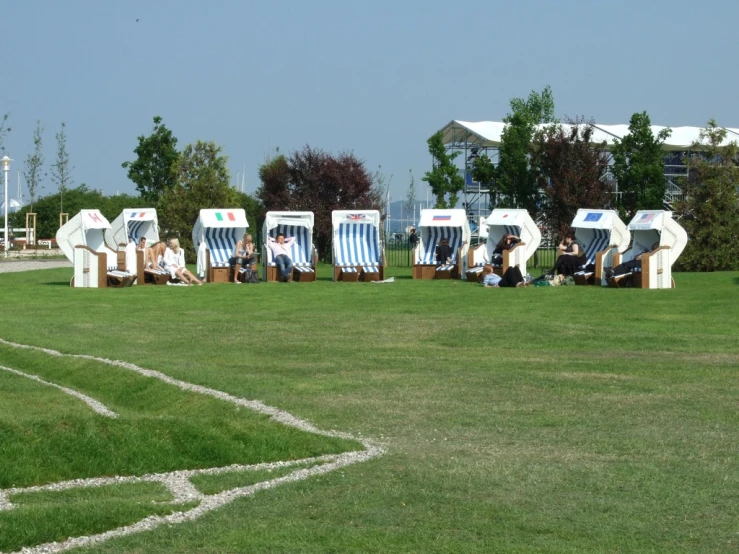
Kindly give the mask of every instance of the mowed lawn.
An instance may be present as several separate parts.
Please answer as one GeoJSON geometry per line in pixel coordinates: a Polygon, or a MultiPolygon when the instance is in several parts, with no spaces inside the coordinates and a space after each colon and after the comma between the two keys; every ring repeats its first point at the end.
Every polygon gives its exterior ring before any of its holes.
{"type": "MultiPolygon", "coordinates": [[[[464,282],[409,280],[409,269],[388,270],[397,280],[387,284],[345,284],[323,279],[311,284],[207,285],[203,287],[136,287],[114,290],[70,289],[71,270],[64,269],[0,275],[0,301],[5,313],[0,338],[80,354],[123,360],[182,379],[281,408],[318,426],[374,439],[388,450],[381,458],[241,499],[194,522],[114,540],[84,551],[137,553],[312,552],[736,552],[739,548],[739,273],[676,274],[677,289],[657,291],[574,287],[487,289],[464,282]]],[[[18,355],[0,348],[0,365],[11,365],[18,355]]],[[[141,500],[148,503],[162,491],[141,490],[141,500]]],[[[15,387],[10,400],[22,403],[23,387],[15,387]]],[[[0,460],[2,471],[19,462],[13,458],[0,460]]],[[[319,276],[329,276],[329,267],[320,267],[319,276]]]]}

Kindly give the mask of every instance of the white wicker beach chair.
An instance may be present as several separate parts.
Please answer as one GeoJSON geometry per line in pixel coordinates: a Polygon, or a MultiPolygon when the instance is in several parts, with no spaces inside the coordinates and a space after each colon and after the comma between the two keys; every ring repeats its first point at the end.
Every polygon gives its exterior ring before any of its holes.
{"type": "Polygon", "coordinates": [[[490,264],[498,275],[503,275],[510,266],[518,266],[522,274],[527,274],[527,262],[535,253],[541,242],[541,233],[535,222],[525,209],[496,209],[484,220],[487,227],[487,241],[476,248],[470,250],[468,258],[469,269],[467,273],[468,279],[476,282],[481,274],[484,265],[490,264]],[[505,251],[497,258],[493,253],[497,244],[507,234],[520,237],[521,241],[509,250],[505,251]]]}
{"type": "Polygon", "coordinates": [[[435,279],[466,278],[467,258],[471,233],[466,211],[462,209],[425,209],[421,211],[418,228],[419,242],[413,253],[413,279],[435,279]],[[447,240],[452,252],[451,261],[442,260],[436,261],[436,251],[443,238],[447,240]]]}
{"type": "Polygon", "coordinates": [[[333,238],[332,242],[333,272],[333,281],[355,282],[360,280],[373,281],[384,279],[385,261],[384,247],[380,239],[380,213],[376,210],[338,210],[332,212],[333,238]]]}
{"type": "Polygon", "coordinates": [[[198,253],[197,266],[205,268],[205,275],[208,282],[228,282],[232,280],[231,270],[229,261],[233,254],[237,242],[242,238],[249,226],[243,209],[225,209],[201,209],[192,233],[193,244],[198,253]],[[199,248],[203,242],[206,248],[199,248]]]}
{"type": "Polygon", "coordinates": [[[89,288],[120,287],[129,286],[135,282],[137,274],[125,270],[125,251],[118,252],[108,247],[105,243],[105,231],[110,229],[110,224],[99,210],[82,210],[58,230],[56,236],[57,244],[64,254],[74,265],[74,276],[70,285],[79,288],[84,287],[89,288]]]}
{"type": "MultiPolygon", "coordinates": [[[[628,225],[628,229],[632,232],[633,240],[631,248],[622,255],[618,253],[613,253],[613,266],[635,259],[637,255],[641,255],[641,268],[612,282],[616,286],[625,279],[629,278],[634,288],[657,289],[674,288],[674,281],[672,277],[672,266],[684,249],[687,243],[687,233],[672,217],[672,212],[659,210],[644,210],[637,212],[628,225]],[[658,243],[659,247],[656,251],[648,252],[654,243],[658,243]]],[[[604,275],[602,279],[602,286],[610,285],[604,275]]]]}
{"type": "Polygon", "coordinates": [[[622,253],[628,248],[631,236],[629,231],[615,210],[579,209],[571,225],[575,232],[577,240],[583,245],[586,261],[580,269],[574,276],[575,284],[584,285],[600,284],[603,276],[603,267],[613,266],[613,254],[622,253]],[[595,269],[587,269],[592,265],[595,269]]]}
{"type": "Polygon", "coordinates": [[[316,278],[316,268],[317,254],[313,244],[314,213],[310,212],[283,212],[271,211],[266,214],[263,229],[263,235],[265,242],[262,247],[263,275],[265,281],[278,281],[279,277],[271,249],[266,246],[266,237],[276,238],[281,232],[287,238],[295,237],[290,253],[290,257],[294,265],[293,274],[294,280],[300,282],[313,282],[316,278]]]}

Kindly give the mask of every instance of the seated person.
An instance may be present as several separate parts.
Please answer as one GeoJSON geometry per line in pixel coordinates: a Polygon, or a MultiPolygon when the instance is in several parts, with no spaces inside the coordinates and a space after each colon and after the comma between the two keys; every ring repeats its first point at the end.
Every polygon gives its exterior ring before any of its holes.
{"type": "Polygon", "coordinates": [[[166,250],[163,257],[164,267],[169,272],[172,279],[178,278],[189,285],[196,283],[203,286],[203,282],[198,279],[185,267],[185,262],[184,249],[180,248],[178,239],[174,238],[169,241],[169,246],[166,250]]]}
{"type": "Polygon", "coordinates": [[[496,262],[499,266],[502,260],[502,256],[503,252],[511,249],[517,244],[521,241],[520,237],[510,234],[505,234],[496,245],[495,249],[493,251],[493,260],[499,260],[496,262]]]}
{"type": "Polygon", "coordinates": [[[253,271],[256,271],[256,263],[255,246],[253,242],[251,234],[246,233],[243,238],[236,243],[233,255],[228,262],[233,270],[234,275],[233,282],[239,284],[240,282],[238,279],[241,267],[247,267],[253,271]]]}
{"type": "MultiPolygon", "coordinates": [[[[159,258],[155,257],[153,248],[146,246],[146,237],[141,237],[138,244],[137,249],[144,253],[144,268],[159,271],[163,271],[163,268],[159,264],[159,258]]],[[[165,248],[161,250],[160,258],[166,249],[166,245],[165,248]]],[[[155,246],[160,244],[164,246],[164,243],[156,243],[155,246]]]]}
{"type": "Polygon", "coordinates": [[[501,277],[494,273],[492,265],[487,264],[483,267],[482,278],[482,285],[486,287],[525,287],[527,284],[524,279],[518,266],[512,266],[508,268],[502,277],[501,277]]]}
{"type": "Polygon", "coordinates": [[[286,240],[283,233],[279,233],[276,238],[268,237],[268,241],[267,245],[273,253],[275,263],[281,275],[282,280],[286,282],[292,281],[293,263],[290,257],[290,250],[292,245],[295,241],[295,237],[291,237],[286,240]]]}
{"type": "Polygon", "coordinates": [[[438,263],[442,264],[447,264],[451,263],[453,252],[446,238],[442,238],[439,244],[436,248],[435,258],[438,263]]]}
{"type": "Polygon", "coordinates": [[[558,247],[559,255],[554,268],[547,273],[554,276],[555,271],[560,274],[566,276],[573,276],[586,261],[583,246],[576,240],[575,231],[571,229],[566,232],[564,238],[558,247]]]}
{"type": "Polygon", "coordinates": [[[658,250],[660,246],[659,241],[653,243],[650,249],[643,252],[631,260],[620,264],[614,268],[605,268],[605,275],[607,280],[613,279],[627,274],[632,272],[636,269],[641,269],[642,263],[642,255],[645,253],[649,253],[658,250]]]}

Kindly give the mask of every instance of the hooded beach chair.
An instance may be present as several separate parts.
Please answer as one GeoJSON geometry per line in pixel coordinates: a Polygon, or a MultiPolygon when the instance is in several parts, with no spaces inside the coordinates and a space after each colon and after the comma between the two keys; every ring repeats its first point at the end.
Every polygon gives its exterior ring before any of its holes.
{"type": "MultiPolygon", "coordinates": [[[[110,224],[99,210],[82,210],[57,231],[56,240],[59,247],[65,255],[74,265],[74,276],[70,285],[78,288],[82,287],[87,288],[121,287],[133,284],[136,278],[136,274],[124,270],[125,259],[116,251],[108,247],[105,242],[105,231],[110,229],[110,224]]],[[[131,250],[129,246],[129,261],[131,250]]]]}
{"type": "Polygon", "coordinates": [[[413,253],[413,279],[435,279],[466,278],[467,258],[471,233],[466,211],[462,209],[422,209],[418,227],[419,242],[413,253]],[[450,263],[445,260],[437,261],[436,256],[437,248],[443,239],[447,240],[452,252],[450,263]]]}
{"type": "Polygon", "coordinates": [[[376,210],[337,210],[332,212],[332,225],[333,229],[332,238],[333,280],[338,281],[355,282],[361,279],[367,281],[384,280],[385,259],[384,248],[380,240],[380,213],[376,210]]]}
{"type": "Polygon", "coordinates": [[[579,209],[571,225],[575,232],[576,240],[582,244],[586,261],[574,275],[575,284],[584,285],[600,284],[603,276],[603,268],[613,266],[613,254],[622,253],[628,248],[631,237],[629,230],[614,210],[579,209]],[[590,270],[588,266],[595,266],[590,270]]]}
{"type": "Polygon", "coordinates": [[[287,239],[292,237],[296,238],[291,247],[290,256],[294,267],[293,272],[294,280],[301,282],[313,282],[316,278],[316,268],[317,254],[313,244],[314,213],[310,212],[285,212],[269,211],[266,215],[263,227],[263,235],[265,242],[262,249],[263,273],[265,281],[279,281],[278,271],[271,250],[266,243],[266,237],[276,238],[281,232],[287,239]]]}
{"type": "MultiPolygon", "coordinates": [[[[109,248],[116,250],[122,245],[133,243],[137,248],[140,238],[146,238],[148,247],[160,241],[157,213],[155,208],[133,208],[123,210],[119,216],[111,223],[111,228],[105,231],[105,240],[109,248]]],[[[134,267],[137,275],[137,284],[166,284],[170,277],[169,271],[157,270],[145,267],[145,252],[135,249],[136,259],[132,266],[127,259],[126,270],[132,272],[134,267]]]]}
{"type": "MultiPolygon", "coordinates": [[[[622,276],[612,281],[614,286],[618,287],[623,280],[630,276],[632,287],[648,289],[658,289],[675,288],[671,270],[672,266],[684,249],[688,241],[687,233],[672,217],[672,212],[660,210],[643,210],[637,212],[628,225],[633,237],[632,247],[622,255],[618,253],[613,253],[613,267],[634,259],[641,254],[641,268],[622,276]],[[655,243],[659,244],[658,249],[650,252],[651,246],[655,243]]],[[[601,282],[604,286],[609,284],[604,275],[601,282]]]]}
{"type": "Polygon", "coordinates": [[[232,280],[231,269],[229,261],[233,254],[237,241],[242,239],[248,227],[244,209],[201,209],[192,233],[193,246],[197,249],[197,260],[198,272],[204,274],[207,282],[228,282],[232,280]]]}
{"type": "Polygon", "coordinates": [[[527,263],[537,250],[541,242],[541,233],[538,227],[527,211],[523,209],[496,209],[484,220],[487,227],[487,241],[469,252],[469,269],[467,275],[468,280],[477,282],[482,272],[484,265],[488,264],[492,265],[495,273],[502,276],[510,266],[518,266],[523,275],[527,275],[527,263]],[[498,243],[507,233],[518,237],[522,240],[509,250],[504,250],[499,256],[493,254],[498,243]]]}

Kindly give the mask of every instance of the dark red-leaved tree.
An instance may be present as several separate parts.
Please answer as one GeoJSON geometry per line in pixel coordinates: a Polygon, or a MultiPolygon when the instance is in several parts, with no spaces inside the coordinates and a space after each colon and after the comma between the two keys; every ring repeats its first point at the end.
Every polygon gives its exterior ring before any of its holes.
{"type": "Polygon", "coordinates": [[[332,234],[331,214],[333,210],[348,209],[381,209],[381,195],[373,186],[372,177],[362,162],[351,153],[344,153],[334,156],[321,150],[305,146],[302,150],[292,153],[289,157],[279,155],[267,161],[260,168],[261,187],[257,193],[264,206],[264,211],[312,211],[314,215],[314,242],[320,258],[325,260],[330,258],[332,234]]]}
{"type": "Polygon", "coordinates": [[[566,125],[554,125],[537,134],[532,144],[531,164],[538,172],[540,188],[545,191],[547,202],[546,212],[547,226],[553,231],[564,232],[579,208],[603,209],[611,205],[611,186],[603,179],[609,165],[604,144],[593,143],[594,124],[577,118],[566,125]]]}

